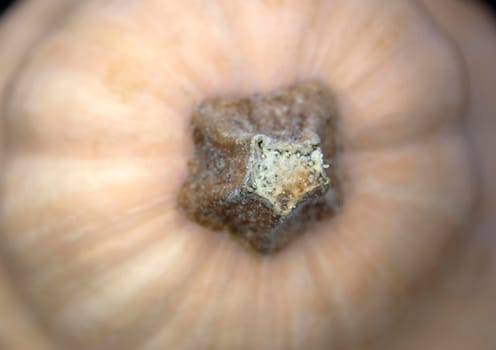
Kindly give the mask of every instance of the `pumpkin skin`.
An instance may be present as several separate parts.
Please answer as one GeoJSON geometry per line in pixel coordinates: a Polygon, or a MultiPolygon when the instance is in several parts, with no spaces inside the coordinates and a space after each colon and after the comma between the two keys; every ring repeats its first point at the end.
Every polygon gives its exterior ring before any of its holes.
{"type": "Polygon", "coordinates": [[[243,2],[205,8],[194,3],[170,4],[148,1],[140,3],[84,4],[34,49],[17,78],[5,108],[6,149],[3,164],[1,222],[3,256],[19,291],[45,332],[64,348],[250,348],[322,348],[362,343],[369,335],[380,333],[400,312],[402,303],[409,300],[418,282],[443,255],[443,249],[468,224],[474,192],[470,154],[459,117],[463,114],[464,88],[462,69],[456,54],[421,10],[408,1],[380,6],[382,2],[272,3],[243,2]],[[336,91],[342,116],[343,156],[348,171],[347,202],[340,216],[310,232],[271,259],[255,259],[222,234],[215,234],[187,221],[175,207],[175,200],[191,150],[188,128],[189,112],[193,102],[209,96],[250,94],[312,77],[327,81],[336,91]],[[228,24],[235,34],[225,33],[228,24]],[[304,30],[311,22],[313,31],[304,30]]]}

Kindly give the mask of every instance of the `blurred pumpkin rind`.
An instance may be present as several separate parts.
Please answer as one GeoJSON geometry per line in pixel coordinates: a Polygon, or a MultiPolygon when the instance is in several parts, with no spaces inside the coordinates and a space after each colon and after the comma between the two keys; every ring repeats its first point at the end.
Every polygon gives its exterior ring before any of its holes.
{"type": "Polygon", "coordinates": [[[44,334],[70,349],[310,349],[314,350],[363,345],[387,331],[401,313],[416,285],[443,256],[444,247],[469,219],[474,191],[470,155],[460,123],[465,90],[462,69],[452,47],[412,1],[349,0],[343,1],[147,1],[86,2],[33,49],[15,80],[2,116],[7,137],[1,180],[0,223],[1,252],[15,276],[15,287],[23,296],[44,334]],[[216,97],[233,98],[265,93],[300,82],[317,80],[332,88],[339,117],[339,142],[342,146],[337,161],[346,174],[341,184],[343,206],[332,219],[320,221],[277,254],[261,258],[247,252],[225,234],[215,233],[188,220],[177,206],[177,198],[188,171],[188,162],[193,149],[189,126],[195,103],[216,97]]]}

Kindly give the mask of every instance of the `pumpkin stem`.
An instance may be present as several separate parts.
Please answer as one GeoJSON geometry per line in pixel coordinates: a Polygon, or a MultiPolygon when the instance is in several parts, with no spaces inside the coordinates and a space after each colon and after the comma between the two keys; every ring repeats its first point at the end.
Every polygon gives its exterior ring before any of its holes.
{"type": "Polygon", "coordinates": [[[193,159],[189,162],[189,174],[181,189],[178,202],[192,220],[204,226],[217,230],[226,229],[258,252],[265,254],[277,251],[285,245],[291,237],[303,232],[309,223],[333,215],[341,201],[334,160],[336,151],[335,124],[336,115],[334,97],[327,86],[319,82],[307,82],[276,90],[264,95],[256,94],[250,98],[230,99],[214,98],[203,101],[195,109],[192,116],[193,141],[195,147],[193,159]]]}

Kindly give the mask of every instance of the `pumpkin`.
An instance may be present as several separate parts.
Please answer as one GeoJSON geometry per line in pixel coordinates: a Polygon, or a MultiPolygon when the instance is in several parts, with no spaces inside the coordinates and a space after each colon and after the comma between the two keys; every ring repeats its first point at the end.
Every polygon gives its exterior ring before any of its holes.
{"type": "MultiPolygon", "coordinates": [[[[266,349],[393,348],[399,340],[391,334],[406,334],[415,305],[429,305],[433,283],[448,273],[474,230],[479,170],[489,173],[486,143],[473,141],[485,126],[474,120],[495,106],[478,91],[488,91],[482,84],[473,96],[486,106],[471,110],[464,60],[476,49],[468,48],[463,56],[425,9],[413,1],[159,1],[146,1],[28,2],[12,13],[3,27],[5,40],[17,24],[28,20],[41,9],[47,11],[32,23],[32,29],[10,45],[12,54],[5,58],[2,115],[3,140],[1,177],[0,228],[1,255],[5,277],[2,320],[12,319],[11,333],[1,338],[10,348],[117,349],[266,349]],[[319,222],[271,256],[254,255],[225,232],[216,232],[189,219],[177,202],[193,150],[190,127],[191,114],[196,103],[214,97],[244,97],[311,80],[322,81],[333,90],[338,112],[343,204],[336,216],[319,222]],[[472,129],[463,118],[469,114],[474,125],[472,129]]],[[[432,5],[431,11],[456,8],[470,5],[432,5]]],[[[469,72],[479,82],[490,78],[469,72]]],[[[484,26],[478,31],[494,34],[484,26]]]]}

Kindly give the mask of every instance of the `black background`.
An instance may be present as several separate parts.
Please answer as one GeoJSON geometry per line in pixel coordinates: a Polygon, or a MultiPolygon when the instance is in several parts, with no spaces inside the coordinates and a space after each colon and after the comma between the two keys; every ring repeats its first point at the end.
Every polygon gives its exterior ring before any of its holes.
{"type": "Polygon", "coordinates": [[[0,0],[0,13],[2,13],[10,4],[14,2],[14,0],[8,1],[4,0],[2,1],[0,0]]]}
{"type": "MultiPolygon", "coordinates": [[[[9,6],[10,5],[16,1],[14,0],[0,0],[0,13],[4,12],[9,6]]],[[[496,0],[481,0],[481,1],[486,3],[490,6],[492,7],[494,13],[496,14],[496,0]]],[[[39,0],[37,1],[41,1],[43,0],[39,0]]],[[[172,1],[176,1],[178,0],[174,0],[172,1]]]]}

